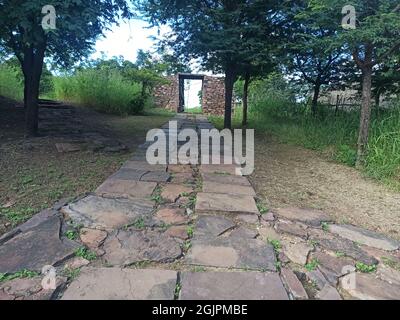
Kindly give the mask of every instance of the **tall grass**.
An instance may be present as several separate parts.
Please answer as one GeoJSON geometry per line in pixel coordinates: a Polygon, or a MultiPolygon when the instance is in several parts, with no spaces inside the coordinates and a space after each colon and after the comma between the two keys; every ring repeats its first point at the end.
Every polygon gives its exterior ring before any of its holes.
{"type": "MultiPolygon", "coordinates": [[[[359,127],[359,111],[355,110],[351,111],[340,110],[336,113],[330,108],[319,105],[320,111],[317,117],[312,116],[310,112],[310,106],[305,103],[296,103],[291,90],[283,88],[274,88],[269,81],[264,81],[251,88],[249,115],[249,128],[253,128],[259,133],[266,132],[276,134],[283,142],[302,146],[306,148],[321,151],[329,155],[335,160],[350,166],[355,166],[357,151],[357,142],[359,127]]],[[[364,171],[369,176],[383,181],[400,189],[400,102],[394,102],[391,108],[372,113],[372,117],[367,157],[364,171]]],[[[235,128],[240,127],[242,114],[240,109],[235,111],[233,118],[233,124],[235,128]]],[[[223,119],[219,117],[210,117],[217,127],[223,127],[223,119]]]]}
{"type": "Polygon", "coordinates": [[[142,112],[145,102],[141,95],[141,84],[128,81],[120,74],[116,70],[89,69],[85,69],[72,76],[56,77],[54,80],[54,94],[56,99],[71,102],[95,109],[100,112],[121,115],[136,114],[142,112]]]}
{"type": "Polygon", "coordinates": [[[0,95],[19,101],[23,100],[23,85],[17,71],[10,67],[3,64],[0,67],[0,95]]]}

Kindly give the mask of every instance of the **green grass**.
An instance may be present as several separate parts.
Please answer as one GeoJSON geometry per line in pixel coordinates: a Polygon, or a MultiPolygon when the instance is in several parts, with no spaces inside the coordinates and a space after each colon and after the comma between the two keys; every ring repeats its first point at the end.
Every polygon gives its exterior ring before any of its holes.
{"type": "Polygon", "coordinates": [[[316,259],[312,259],[310,262],[305,265],[306,270],[310,272],[316,270],[319,264],[319,261],[316,259]]]}
{"type": "Polygon", "coordinates": [[[119,115],[126,115],[137,114],[143,112],[146,102],[141,95],[141,84],[127,81],[123,76],[116,71],[87,69],[77,73],[72,76],[54,77],[54,95],[56,99],[70,102],[92,108],[100,112],[119,115]]]}
{"type": "Polygon", "coordinates": [[[192,114],[202,114],[202,108],[200,107],[195,108],[185,109],[185,113],[192,114]]]}
{"type": "Polygon", "coordinates": [[[23,85],[21,81],[18,76],[18,73],[10,67],[4,65],[0,65],[0,96],[2,96],[13,99],[18,101],[22,101],[23,97],[23,85]]]}
{"type": "Polygon", "coordinates": [[[96,253],[91,251],[85,247],[79,247],[75,252],[75,256],[83,258],[89,261],[92,261],[97,259],[97,257],[96,253]]]}
{"type": "Polygon", "coordinates": [[[37,276],[40,274],[36,272],[28,270],[24,270],[11,274],[0,273],[0,283],[16,279],[28,278],[32,278],[37,276]]]}
{"type": "MultiPolygon", "coordinates": [[[[255,104],[251,104],[248,128],[254,128],[257,134],[267,133],[278,137],[282,142],[300,146],[320,152],[335,161],[350,166],[354,166],[356,161],[359,120],[359,111],[339,111],[336,115],[333,110],[328,110],[325,106],[320,106],[320,116],[314,117],[309,112],[309,106],[295,103],[289,101],[285,104],[279,101],[259,101],[255,104]]],[[[373,110],[372,115],[368,152],[365,165],[362,171],[368,176],[380,181],[400,191],[400,102],[394,103],[392,110],[379,111],[379,115],[373,110]]],[[[234,128],[241,128],[241,110],[237,109],[232,119],[234,128]]],[[[209,118],[218,129],[223,128],[223,118],[213,116],[209,118]]]]}
{"type": "Polygon", "coordinates": [[[377,266],[375,265],[368,265],[361,262],[357,262],[356,265],[356,270],[363,273],[372,273],[376,272],[377,268],[377,266]]]}

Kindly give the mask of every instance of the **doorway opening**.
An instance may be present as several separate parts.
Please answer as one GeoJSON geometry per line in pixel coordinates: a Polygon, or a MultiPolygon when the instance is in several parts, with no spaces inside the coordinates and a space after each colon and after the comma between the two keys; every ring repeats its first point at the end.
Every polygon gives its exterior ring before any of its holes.
{"type": "Polygon", "coordinates": [[[202,106],[203,86],[204,76],[200,75],[186,74],[179,74],[179,105],[178,112],[183,113],[202,113],[202,106]]]}

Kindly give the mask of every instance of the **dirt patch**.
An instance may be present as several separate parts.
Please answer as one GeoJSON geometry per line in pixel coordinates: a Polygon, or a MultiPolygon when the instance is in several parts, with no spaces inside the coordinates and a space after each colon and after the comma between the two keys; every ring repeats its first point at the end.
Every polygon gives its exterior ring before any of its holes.
{"type": "Polygon", "coordinates": [[[45,208],[50,207],[60,199],[71,198],[93,191],[110,175],[116,171],[132,154],[135,148],[144,141],[147,130],[159,127],[170,119],[168,115],[118,117],[100,114],[84,108],[72,107],[64,118],[54,111],[46,110],[42,115],[41,126],[45,125],[45,130],[41,130],[41,137],[29,139],[24,139],[24,110],[20,104],[0,97],[0,235],[28,219],[34,214],[45,208]],[[57,151],[56,144],[74,141],[85,135],[86,142],[85,147],[78,151],[74,152],[61,153],[57,151]],[[112,152],[107,152],[107,148],[99,148],[95,143],[110,144],[112,152]],[[127,149],[113,148],[114,145],[125,145],[127,149]]]}
{"type": "Polygon", "coordinates": [[[279,207],[289,207],[294,206],[316,208],[324,210],[328,213],[339,223],[348,223],[386,234],[400,240],[400,194],[379,183],[366,178],[355,169],[331,162],[316,152],[291,145],[279,143],[276,138],[269,135],[257,135],[256,140],[256,158],[255,162],[256,170],[251,179],[252,183],[258,194],[266,200],[270,208],[279,207]]]}

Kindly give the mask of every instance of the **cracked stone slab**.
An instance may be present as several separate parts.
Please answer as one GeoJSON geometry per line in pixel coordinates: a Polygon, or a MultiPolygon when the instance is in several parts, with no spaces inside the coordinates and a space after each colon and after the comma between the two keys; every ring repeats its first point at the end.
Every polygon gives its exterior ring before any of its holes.
{"type": "Polygon", "coordinates": [[[53,216],[43,222],[35,227],[25,232],[21,233],[4,243],[0,248],[0,273],[14,273],[25,269],[27,270],[40,271],[46,265],[55,265],[73,255],[78,245],[68,239],[60,240],[60,234],[61,222],[59,216],[53,216]]]}
{"type": "Polygon", "coordinates": [[[339,252],[343,254],[348,257],[352,258],[357,261],[362,262],[368,265],[373,265],[378,263],[377,259],[369,255],[356,244],[352,241],[344,238],[334,236],[330,233],[324,232],[323,231],[314,229],[315,230],[310,230],[310,238],[318,243],[318,245],[330,251],[335,252],[339,252]]]}
{"type": "Polygon", "coordinates": [[[293,297],[295,299],[304,300],[308,299],[308,295],[305,290],[302,284],[298,278],[293,271],[287,268],[282,268],[281,272],[281,276],[289,291],[293,297]]]}
{"type": "Polygon", "coordinates": [[[279,277],[276,273],[242,272],[183,272],[181,280],[181,287],[180,300],[288,300],[288,296],[279,277]]]}
{"type": "Polygon", "coordinates": [[[307,262],[307,261],[309,254],[313,249],[313,247],[303,242],[297,242],[285,239],[283,239],[282,242],[283,247],[283,251],[288,258],[293,262],[304,266],[307,262]]]}
{"type": "Polygon", "coordinates": [[[309,238],[308,237],[307,226],[301,223],[291,222],[293,221],[284,220],[280,219],[275,225],[278,232],[282,233],[286,233],[295,236],[305,239],[309,238]]]}
{"type": "Polygon", "coordinates": [[[386,237],[384,235],[380,234],[364,229],[350,225],[329,225],[329,231],[342,237],[358,243],[360,243],[372,247],[388,251],[394,251],[400,248],[400,242],[386,237]]]}
{"type": "Polygon", "coordinates": [[[271,211],[277,216],[284,218],[288,220],[292,220],[297,221],[314,226],[320,226],[322,222],[331,222],[332,218],[324,212],[320,210],[312,209],[290,208],[279,208],[271,211]]]}
{"type": "Polygon", "coordinates": [[[42,284],[43,276],[37,276],[32,278],[23,278],[11,280],[4,283],[0,283],[0,300],[49,300],[53,299],[57,291],[65,285],[67,279],[63,277],[56,277],[56,289],[49,289],[47,290],[43,289],[42,284]]]}
{"type": "Polygon", "coordinates": [[[217,183],[218,182],[203,181],[203,192],[208,193],[219,193],[223,194],[244,195],[251,196],[255,197],[256,195],[254,189],[250,186],[235,185],[234,188],[231,184],[217,183]]]}
{"type": "Polygon", "coordinates": [[[237,225],[233,221],[224,217],[216,216],[200,216],[196,223],[195,230],[195,238],[199,238],[203,237],[210,238],[215,238],[234,228],[237,225]]]}
{"type": "Polygon", "coordinates": [[[87,228],[98,229],[117,229],[134,222],[140,218],[151,219],[153,208],[153,202],[145,199],[136,200],[118,199],[113,199],[94,196],[91,195],[67,206],[61,209],[64,214],[65,214],[77,224],[82,225],[87,228]]]}
{"type": "Polygon", "coordinates": [[[230,175],[213,174],[207,173],[202,173],[201,176],[202,176],[203,182],[212,182],[221,184],[225,184],[239,186],[251,186],[251,185],[247,178],[242,176],[230,175]]]}
{"type": "Polygon", "coordinates": [[[218,213],[245,214],[259,214],[254,198],[252,196],[240,195],[219,194],[209,193],[198,193],[197,196],[196,208],[195,209],[197,213],[218,213]]]}
{"type": "Polygon", "coordinates": [[[187,186],[176,184],[166,184],[163,188],[161,193],[161,197],[165,200],[171,203],[173,203],[177,201],[179,197],[183,195],[187,195],[193,192],[193,189],[187,186]]]}
{"type": "Polygon", "coordinates": [[[400,300],[400,286],[395,285],[378,279],[372,274],[353,273],[341,278],[340,283],[341,288],[348,293],[353,297],[362,300],[400,300]]]}
{"type": "Polygon", "coordinates": [[[100,196],[114,197],[131,198],[145,198],[150,199],[152,194],[158,184],[154,182],[146,182],[131,180],[121,180],[112,178],[107,180],[96,190],[96,194],[100,196]]]}
{"type": "Polygon", "coordinates": [[[336,257],[320,252],[316,252],[311,255],[319,262],[319,264],[322,266],[326,269],[333,273],[336,277],[340,277],[350,272],[354,272],[355,270],[355,261],[351,259],[343,257],[336,257]]]}
{"type": "Polygon", "coordinates": [[[140,180],[142,181],[153,182],[163,183],[167,182],[171,179],[171,175],[169,173],[162,171],[150,171],[152,172],[148,172],[142,176],[140,180]]]}
{"type": "Polygon", "coordinates": [[[110,177],[109,179],[123,180],[129,180],[140,181],[143,176],[148,172],[148,170],[138,169],[132,169],[122,168],[119,170],[110,177]]]}
{"type": "Polygon", "coordinates": [[[104,260],[109,264],[115,266],[128,266],[134,263],[148,261],[165,263],[172,262],[182,256],[182,250],[178,242],[171,237],[162,232],[147,230],[142,231],[136,230],[120,230],[113,235],[108,237],[104,244],[103,249],[105,251],[104,260]]]}
{"type": "Polygon", "coordinates": [[[83,268],[79,276],[70,285],[63,295],[62,300],[173,300],[177,277],[176,271],[147,269],[145,270],[121,269],[117,268],[83,268]]]}
{"type": "Polygon", "coordinates": [[[164,171],[164,173],[167,169],[167,167],[168,166],[159,164],[157,165],[152,165],[145,161],[136,161],[130,160],[132,161],[127,161],[122,167],[122,169],[129,169],[147,171],[164,171]]]}
{"type": "Polygon", "coordinates": [[[219,267],[243,269],[276,271],[276,259],[273,247],[269,244],[257,239],[230,237],[222,237],[214,239],[209,239],[205,238],[192,240],[192,247],[186,258],[186,263],[193,265],[199,265],[213,267],[219,267]]]}

